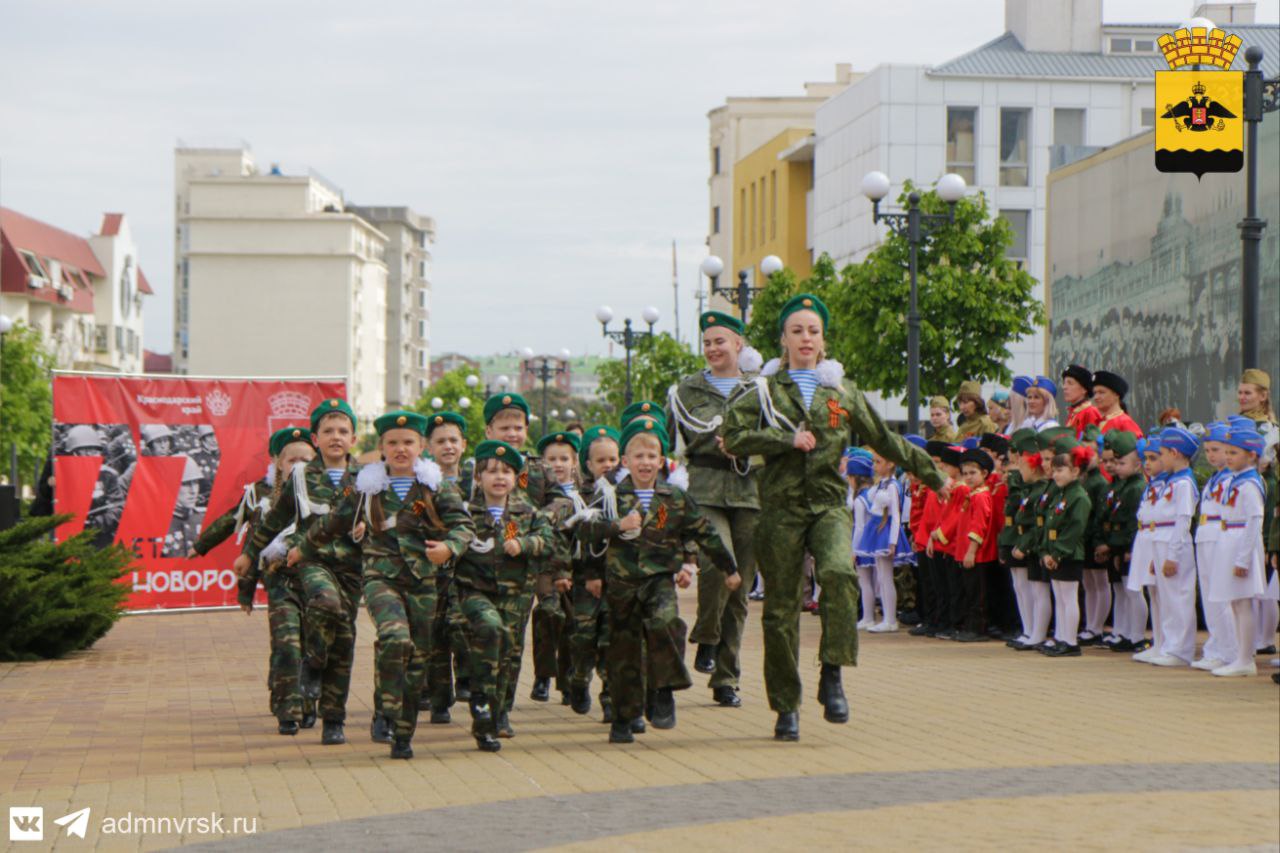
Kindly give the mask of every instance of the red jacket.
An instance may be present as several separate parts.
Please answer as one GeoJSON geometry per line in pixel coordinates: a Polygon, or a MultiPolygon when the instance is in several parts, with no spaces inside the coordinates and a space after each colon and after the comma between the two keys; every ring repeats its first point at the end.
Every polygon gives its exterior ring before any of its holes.
{"type": "Polygon", "coordinates": [[[911,486],[910,493],[910,513],[907,521],[909,534],[913,543],[921,524],[921,520],[925,506],[927,492],[932,491],[918,481],[911,486]]]}
{"type": "Polygon", "coordinates": [[[976,543],[978,547],[975,557],[975,563],[981,563],[984,546],[991,540],[990,531],[992,511],[991,491],[985,485],[965,494],[961,501],[956,522],[956,539],[953,554],[958,561],[962,561],[967,553],[971,543],[976,543]]]}
{"type": "Polygon", "coordinates": [[[1074,430],[1076,439],[1081,439],[1088,426],[1102,423],[1102,416],[1098,409],[1090,402],[1086,401],[1079,404],[1073,409],[1069,410],[1066,426],[1074,430]]]}
{"type": "Polygon", "coordinates": [[[957,558],[956,551],[958,542],[957,525],[961,508],[969,492],[968,487],[960,483],[954,483],[950,498],[943,506],[934,535],[936,542],[935,551],[939,550],[958,559],[962,558],[965,553],[962,549],[957,558]]]}
{"type": "Polygon", "coordinates": [[[920,513],[917,519],[915,512],[916,499],[913,497],[912,525],[911,530],[913,547],[918,551],[926,550],[928,542],[940,516],[942,508],[937,494],[931,489],[925,488],[923,497],[920,501],[920,513]]]}
{"type": "Polygon", "coordinates": [[[1100,421],[1100,430],[1103,434],[1115,430],[1127,431],[1135,434],[1138,438],[1142,438],[1144,434],[1141,428],[1133,418],[1123,411],[1119,411],[1114,414],[1100,421]]]}
{"type": "Polygon", "coordinates": [[[988,479],[988,486],[990,490],[990,523],[987,537],[979,551],[977,557],[978,562],[983,563],[997,562],[998,558],[997,539],[1005,524],[1004,508],[1008,493],[1008,486],[1003,477],[993,473],[988,479]]]}

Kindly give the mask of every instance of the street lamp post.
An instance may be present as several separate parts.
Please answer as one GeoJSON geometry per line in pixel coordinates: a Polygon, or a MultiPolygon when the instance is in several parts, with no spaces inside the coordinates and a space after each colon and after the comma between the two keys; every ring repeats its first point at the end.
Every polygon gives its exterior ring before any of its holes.
{"type": "MultiPolygon", "coordinates": [[[[483,391],[484,399],[486,401],[498,390],[504,390],[510,385],[510,379],[505,375],[499,375],[496,379],[496,388],[486,380],[483,391]]],[[[476,389],[480,384],[480,378],[474,374],[469,374],[464,381],[469,388],[476,389]]]]}
{"type": "Polygon", "coordinates": [[[625,405],[632,403],[632,384],[631,380],[632,364],[632,351],[640,340],[654,336],[653,327],[660,318],[660,312],[656,307],[648,306],[642,311],[642,316],[648,327],[648,331],[636,331],[632,329],[632,322],[630,318],[625,318],[623,330],[609,330],[608,325],[615,316],[609,306],[602,306],[596,310],[596,318],[602,326],[602,335],[622,344],[625,351],[625,405]]]}
{"type": "Polygon", "coordinates": [[[883,172],[872,171],[865,176],[862,183],[863,194],[873,203],[873,222],[883,222],[898,235],[906,237],[909,245],[909,304],[907,317],[908,333],[908,433],[918,434],[919,384],[920,353],[919,348],[920,319],[918,309],[918,246],[929,237],[932,229],[954,223],[955,203],[964,195],[966,188],[963,178],[951,172],[941,177],[937,185],[937,193],[949,205],[946,215],[922,213],[919,206],[921,196],[919,192],[911,192],[908,197],[908,207],[906,213],[884,213],[879,210],[880,202],[889,194],[890,180],[883,172]]]}
{"type": "MultiPolygon", "coordinates": [[[[3,349],[4,339],[13,327],[14,321],[8,315],[0,314],[0,367],[2,367],[3,361],[3,349]]],[[[2,387],[0,387],[0,396],[2,396],[2,387]]]]}
{"type": "MultiPolygon", "coordinates": [[[[557,376],[569,373],[570,369],[568,362],[571,354],[567,348],[559,351],[559,363],[552,365],[553,359],[547,356],[540,357],[540,364],[535,366],[532,362],[533,355],[532,350],[527,349],[522,352],[525,357],[524,368],[534,379],[541,381],[541,425],[540,438],[545,437],[548,429],[548,382],[557,376]]],[[[553,411],[553,418],[557,413],[553,411]]]]}
{"type": "MultiPolygon", "coordinates": [[[[737,304],[744,325],[748,320],[750,305],[754,295],[764,289],[762,286],[752,286],[749,281],[749,270],[743,269],[738,272],[738,280],[737,285],[722,287],[718,284],[719,277],[724,269],[724,263],[718,256],[712,255],[704,259],[700,267],[701,272],[710,280],[710,291],[713,296],[722,296],[737,304]]],[[[769,255],[761,260],[760,269],[766,278],[770,278],[783,268],[783,262],[776,255],[769,255]]]]}
{"type": "Polygon", "coordinates": [[[1258,127],[1265,113],[1280,110],[1280,79],[1265,80],[1260,67],[1264,55],[1261,47],[1250,46],[1244,54],[1249,68],[1244,75],[1244,92],[1243,113],[1247,135],[1245,148],[1246,166],[1246,206],[1244,219],[1239,223],[1242,245],[1241,273],[1242,279],[1242,369],[1259,368],[1258,320],[1260,296],[1260,245],[1267,222],[1257,215],[1257,147],[1258,127]]]}

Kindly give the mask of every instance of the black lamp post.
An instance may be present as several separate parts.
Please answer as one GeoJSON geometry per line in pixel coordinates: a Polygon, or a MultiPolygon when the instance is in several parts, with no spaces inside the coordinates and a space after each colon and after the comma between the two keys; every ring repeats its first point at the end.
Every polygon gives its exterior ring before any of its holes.
{"type": "Polygon", "coordinates": [[[1243,110],[1247,136],[1245,147],[1246,167],[1246,202],[1245,217],[1239,222],[1242,243],[1241,280],[1242,290],[1242,370],[1260,367],[1259,360],[1258,320],[1260,296],[1260,245],[1267,221],[1257,216],[1257,147],[1258,127],[1265,113],[1280,110],[1280,79],[1264,80],[1260,66],[1264,55],[1262,49],[1252,45],[1244,53],[1249,68],[1244,74],[1244,97],[1243,110]]]}
{"type": "Polygon", "coordinates": [[[554,359],[548,356],[540,356],[540,364],[534,364],[532,351],[526,349],[523,354],[525,355],[524,370],[536,380],[541,380],[541,423],[540,438],[545,437],[548,429],[548,383],[557,376],[569,373],[570,369],[568,362],[571,353],[565,348],[560,351],[558,359],[554,359]]]}
{"type": "MultiPolygon", "coordinates": [[[[748,321],[750,304],[755,294],[763,290],[763,286],[753,286],[749,281],[750,270],[743,269],[738,272],[738,281],[736,285],[721,287],[718,283],[719,277],[724,269],[724,263],[718,256],[712,255],[704,259],[700,267],[701,272],[710,280],[710,293],[714,296],[722,296],[737,305],[741,318],[744,324],[748,321]]],[[[783,262],[776,255],[769,255],[762,259],[760,265],[761,271],[767,279],[783,268],[783,262]]]]}
{"type": "Polygon", "coordinates": [[[963,196],[966,188],[963,178],[953,173],[946,174],[938,181],[937,190],[940,197],[949,204],[947,214],[923,214],[919,207],[921,193],[913,192],[908,195],[908,207],[906,213],[882,213],[879,208],[880,201],[887,196],[890,188],[889,178],[883,173],[874,170],[865,176],[862,183],[863,194],[873,202],[873,222],[883,222],[898,235],[906,237],[909,245],[909,304],[907,317],[908,333],[908,433],[918,434],[919,384],[919,369],[920,363],[919,342],[920,320],[917,301],[918,248],[928,237],[932,229],[954,223],[954,204],[963,196]]]}
{"type": "Polygon", "coordinates": [[[623,330],[610,330],[607,325],[614,317],[612,310],[607,306],[601,306],[596,312],[596,318],[602,326],[602,335],[622,344],[625,351],[626,372],[625,377],[625,405],[630,405],[632,398],[631,367],[632,363],[632,351],[641,339],[652,337],[654,324],[660,319],[660,312],[656,307],[648,306],[642,311],[642,316],[648,327],[648,331],[636,331],[632,329],[632,322],[630,318],[625,318],[623,330]]]}

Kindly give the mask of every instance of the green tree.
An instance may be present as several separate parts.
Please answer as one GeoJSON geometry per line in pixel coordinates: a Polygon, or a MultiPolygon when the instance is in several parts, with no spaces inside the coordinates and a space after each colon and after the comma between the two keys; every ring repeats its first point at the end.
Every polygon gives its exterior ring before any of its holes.
{"type": "Polygon", "coordinates": [[[9,447],[17,445],[19,469],[23,476],[33,476],[42,465],[50,449],[52,430],[52,390],[49,372],[54,360],[37,330],[19,322],[3,338],[3,352],[0,356],[0,458],[6,462],[0,468],[8,471],[9,447]]]}
{"type": "MultiPolygon", "coordinates": [[[[664,403],[668,389],[686,375],[700,369],[703,361],[685,344],[677,341],[668,333],[662,332],[640,340],[632,354],[631,382],[634,400],[648,399],[664,403]]],[[[616,419],[625,406],[626,368],[625,360],[620,358],[601,363],[599,370],[600,388],[616,419]]]]}
{"type": "Polygon", "coordinates": [[[28,660],[62,657],[74,651],[87,648],[107,632],[119,617],[129,587],[118,581],[134,560],[134,554],[122,544],[97,549],[92,531],[86,531],[58,544],[49,539],[55,528],[73,518],[66,514],[29,519],[0,534],[0,611],[6,615],[0,622],[0,661],[28,660]]]}
{"type": "Polygon", "coordinates": [[[432,406],[432,400],[439,397],[442,403],[441,409],[457,412],[467,420],[466,437],[470,450],[474,450],[475,446],[484,439],[483,397],[484,391],[483,385],[474,389],[466,386],[466,378],[476,371],[464,366],[443,375],[440,379],[429,386],[414,405],[415,410],[429,416],[438,410],[432,406]],[[469,406],[464,407],[458,402],[464,398],[469,401],[469,406]]]}
{"type": "MultiPolygon", "coordinates": [[[[955,205],[955,223],[933,228],[929,239],[918,248],[918,304],[920,316],[921,397],[936,393],[952,395],[966,379],[1010,382],[1009,345],[1045,323],[1043,304],[1034,297],[1035,279],[1005,255],[1013,237],[1008,221],[991,217],[984,195],[967,196],[955,205]]],[[[860,387],[890,395],[903,393],[907,385],[907,308],[909,301],[909,245],[905,237],[892,233],[860,264],[852,264],[837,272],[829,256],[819,257],[809,278],[798,282],[786,271],[775,276],[753,305],[748,337],[767,359],[777,352],[777,320],[782,304],[794,293],[813,292],[826,303],[832,314],[827,337],[827,356],[841,361],[847,373],[860,387]]],[[[922,194],[921,206],[924,213],[945,214],[946,205],[933,190],[922,194]]],[[[913,187],[907,185],[898,201],[903,207],[913,187]]]]}

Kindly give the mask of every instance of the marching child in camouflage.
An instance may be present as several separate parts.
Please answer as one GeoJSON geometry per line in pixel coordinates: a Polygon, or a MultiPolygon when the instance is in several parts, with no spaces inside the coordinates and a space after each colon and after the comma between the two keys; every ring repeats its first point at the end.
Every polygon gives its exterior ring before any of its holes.
{"type": "MultiPolygon", "coordinates": [[[[303,696],[319,700],[319,712],[323,720],[322,744],[331,745],[345,743],[344,725],[355,641],[355,617],[360,594],[361,570],[359,546],[346,534],[304,556],[296,545],[289,551],[287,563],[296,568],[304,593],[304,637],[306,641],[302,671],[303,696]]],[[[319,454],[304,467],[297,465],[271,508],[255,528],[235,566],[241,576],[258,560],[264,549],[291,525],[295,526],[289,541],[300,543],[312,526],[322,522],[342,497],[352,489],[356,477],[348,456],[355,442],[356,417],[346,401],[334,397],[321,402],[311,413],[311,433],[319,454]]]]}
{"type": "Polygon", "coordinates": [[[676,721],[674,691],[692,686],[683,660],[687,629],[678,614],[675,587],[688,588],[696,572],[699,547],[726,574],[725,585],[731,593],[742,583],[732,555],[678,483],[659,481],[659,472],[665,467],[666,435],[660,423],[640,417],[628,425],[622,436],[623,461],[630,475],[617,487],[617,520],[585,521],[591,541],[609,543],[605,559],[610,630],[609,667],[615,714],[609,737],[611,743],[628,743],[634,740],[630,722],[643,712],[656,729],[674,728],[676,721]]]}
{"type": "MultiPolygon", "coordinates": [[[[575,517],[586,508],[586,503],[579,490],[578,479],[578,454],[581,440],[576,433],[561,431],[545,435],[537,445],[549,482],[549,502],[546,509],[557,538],[552,571],[558,603],[557,614],[559,618],[552,621],[552,630],[544,639],[535,635],[534,653],[535,677],[540,680],[554,677],[564,705],[571,705],[572,662],[572,625],[567,617],[573,612],[572,585],[574,554],[576,550],[572,525],[576,525],[575,517]]],[[[540,698],[535,688],[534,699],[540,698]]]]}
{"type": "Polygon", "coordinates": [[[799,294],[787,302],[780,313],[779,331],[782,357],[765,366],[753,392],[741,395],[731,405],[721,432],[727,452],[740,457],[761,454],[767,461],[759,476],[760,505],[769,509],[760,519],[755,534],[755,555],[768,592],[764,603],[765,676],[770,705],[778,714],[774,738],[797,741],[801,687],[799,675],[799,621],[803,555],[806,550],[815,558],[815,579],[823,589],[820,603],[822,676],[818,693],[827,721],[841,723],[848,721],[848,705],[843,692],[840,668],[857,664],[857,592],[851,554],[852,520],[845,503],[846,487],[837,462],[848,445],[865,445],[907,469],[932,488],[942,487],[942,477],[925,454],[889,430],[855,388],[845,382],[841,364],[824,358],[828,309],[815,295],[799,294]]]}
{"type": "Polygon", "coordinates": [[[475,536],[454,565],[454,581],[467,625],[472,669],[469,678],[473,734],[481,751],[500,750],[499,737],[513,737],[508,718],[508,697],[513,695],[519,672],[520,658],[512,655],[516,631],[524,632],[535,573],[549,566],[556,539],[549,517],[538,511],[515,485],[525,463],[517,449],[504,442],[486,440],[477,447],[475,458],[476,497],[469,507],[475,526],[475,536]]]}
{"type": "Polygon", "coordinates": [[[378,630],[377,664],[382,713],[394,723],[391,758],[412,758],[411,740],[415,730],[436,612],[436,578],[446,564],[458,557],[474,539],[474,526],[458,490],[444,480],[437,464],[420,457],[425,446],[426,418],[415,412],[395,411],[375,420],[383,460],[362,467],[353,492],[349,490],[323,524],[313,525],[303,546],[305,556],[313,555],[339,536],[348,535],[362,547],[363,591],[367,608],[378,630]]]}

